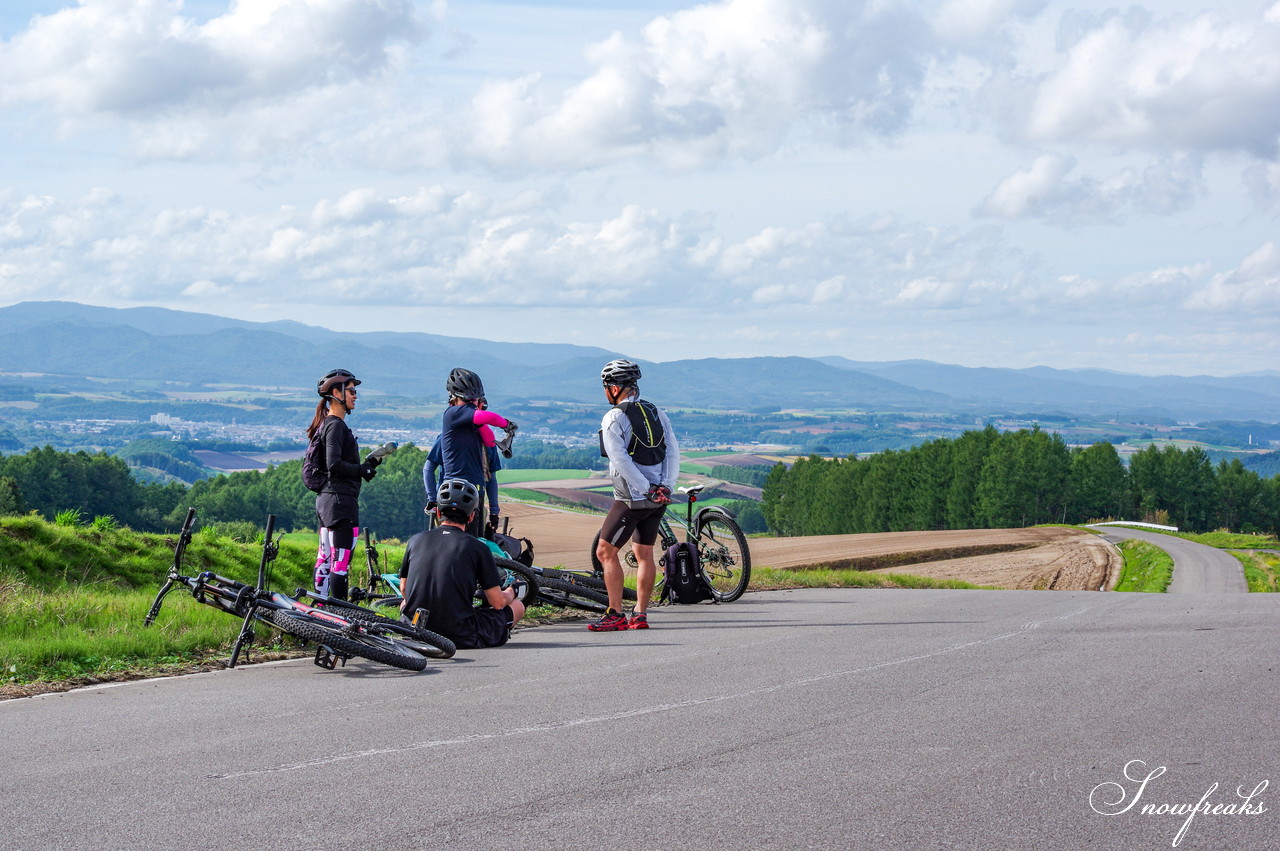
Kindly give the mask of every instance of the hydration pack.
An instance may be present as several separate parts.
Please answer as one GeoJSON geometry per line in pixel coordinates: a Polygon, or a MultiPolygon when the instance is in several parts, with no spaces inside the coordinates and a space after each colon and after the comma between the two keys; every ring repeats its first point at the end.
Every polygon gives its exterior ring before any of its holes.
{"type": "MultiPolygon", "coordinates": [[[[631,437],[626,450],[638,466],[655,466],[664,462],[666,455],[666,438],[656,406],[645,400],[631,399],[622,402],[615,406],[626,416],[631,428],[631,437]]],[[[607,457],[603,442],[603,431],[600,435],[600,456],[607,457]]]]}
{"type": "Polygon", "coordinates": [[[700,561],[697,546],[688,540],[671,546],[666,550],[663,598],[675,603],[692,604],[715,598],[700,569],[700,561]]]}
{"type": "Polygon", "coordinates": [[[324,451],[321,435],[322,429],[318,428],[315,433],[310,439],[302,460],[302,477],[304,485],[310,490],[317,493],[321,492],[328,481],[328,472],[324,464],[324,451]]]}

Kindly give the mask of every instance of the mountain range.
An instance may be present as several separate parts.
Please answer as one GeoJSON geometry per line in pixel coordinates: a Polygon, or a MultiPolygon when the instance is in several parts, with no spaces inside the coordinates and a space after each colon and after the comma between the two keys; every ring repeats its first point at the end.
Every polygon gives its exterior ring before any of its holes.
{"type": "Polygon", "coordinates": [[[749,410],[778,409],[822,409],[970,414],[1054,414],[1093,418],[1167,418],[1181,421],[1236,420],[1280,421],[1280,371],[1236,376],[1146,376],[1101,370],[973,368],[923,361],[864,362],[842,358],[762,357],[652,361],[601,348],[564,344],[504,342],[412,332],[341,332],[290,321],[257,322],[158,308],[114,309],[67,302],[25,302],[0,309],[0,384],[32,382],[31,374],[71,379],[88,378],[151,386],[227,385],[307,391],[324,371],[341,365],[365,379],[367,391],[442,400],[444,381],[451,367],[464,366],[481,374],[491,397],[599,403],[599,367],[611,357],[630,357],[643,365],[645,394],[672,406],[749,410]]]}

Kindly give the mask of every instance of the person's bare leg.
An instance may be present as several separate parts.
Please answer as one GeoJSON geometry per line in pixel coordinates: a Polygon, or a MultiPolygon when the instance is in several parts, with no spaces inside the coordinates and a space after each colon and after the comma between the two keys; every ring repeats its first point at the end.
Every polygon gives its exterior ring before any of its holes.
{"type": "MultiPolygon", "coordinates": [[[[623,573],[619,556],[619,550],[601,538],[597,546],[596,555],[603,568],[604,579],[609,600],[609,605],[614,611],[621,612],[623,596],[623,573]]],[[[652,590],[652,579],[649,586],[652,590]]]]}
{"type": "Polygon", "coordinates": [[[635,612],[646,612],[651,599],[656,578],[656,563],[654,557],[654,546],[632,543],[632,550],[635,555],[637,564],[637,600],[635,608],[635,612]]]}

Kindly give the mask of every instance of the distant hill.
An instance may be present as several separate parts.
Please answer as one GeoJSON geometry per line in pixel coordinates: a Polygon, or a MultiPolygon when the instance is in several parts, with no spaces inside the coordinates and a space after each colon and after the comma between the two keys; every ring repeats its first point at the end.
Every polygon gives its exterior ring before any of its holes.
{"type": "MultiPolygon", "coordinates": [[[[339,332],[291,321],[253,322],[158,308],[113,309],[62,302],[27,302],[0,309],[0,373],[36,373],[60,376],[68,387],[83,388],[86,379],[117,381],[144,391],[166,382],[180,386],[227,385],[308,392],[323,371],[341,365],[366,379],[370,391],[443,400],[445,378],[452,367],[465,366],[480,373],[492,397],[600,403],[599,368],[606,359],[628,355],[590,346],[502,342],[410,332],[339,332]]],[[[923,361],[863,362],[843,358],[759,357],[753,358],[680,360],[658,363],[643,361],[645,393],[670,406],[740,409],[837,409],[990,415],[1052,413],[1095,418],[1280,421],[1280,373],[1268,372],[1228,377],[1143,376],[1100,370],[970,368],[923,361]]],[[[31,379],[0,378],[0,385],[31,385],[31,379]]]]}

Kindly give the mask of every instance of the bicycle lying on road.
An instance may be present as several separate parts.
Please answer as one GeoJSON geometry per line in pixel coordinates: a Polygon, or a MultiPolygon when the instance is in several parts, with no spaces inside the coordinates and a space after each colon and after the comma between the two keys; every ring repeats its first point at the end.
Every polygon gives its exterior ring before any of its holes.
{"type": "MultiPolygon", "coordinates": [[[[654,552],[658,567],[653,600],[663,600],[663,570],[666,551],[681,541],[674,528],[680,528],[682,537],[695,543],[699,552],[700,570],[711,589],[715,602],[733,602],[744,593],[750,581],[751,561],[746,536],[738,525],[732,512],[720,506],[704,506],[695,513],[693,508],[704,485],[678,488],[678,493],[687,494],[685,518],[670,513],[664,514],[660,524],[659,541],[654,552]]],[[[596,576],[603,576],[603,566],[595,553],[600,540],[598,532],[592,542],[591,561],[596,576]]],[[[637,568],[634,552],[627,545],[622,556],[625,566],[637,568]]]]}
{"type": "Polygon", "coordinates": [[[354,656],[408,670],[420,671],[425,668],[427,655],[442,657],[454,653],[453,644],[443,637],[394,620],[349,603],[320,597],[312,598],[320,605],[308,605],[295,598],[306,594],[301,588],[294,598],[268,589],[267,569],[278,553],[278,541],[273,540],[275,516],[268,516],[256,586],[205,571],[193,576],[182,574],[183,560],[192,535],[196,510],[189,509],[175,546],[175,556],[166,581],[158,593],[143,623],[149,627],[159,615],[165,596],[178,585],[186,586],[196,601],[244,619],[227,666],[233,669],[256,638],[253,628],[255,620],[317,646],[314,663],[330,670],[354,656]]]}

